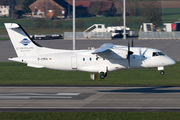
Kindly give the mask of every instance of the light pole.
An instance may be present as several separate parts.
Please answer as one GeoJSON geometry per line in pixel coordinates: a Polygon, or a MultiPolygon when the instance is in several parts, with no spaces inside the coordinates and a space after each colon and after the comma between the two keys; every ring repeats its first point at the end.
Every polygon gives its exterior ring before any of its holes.
{"type": "Polygon", "coordinates": [[[162,0],[162,20],[163,20],[164,8],[164,1],[162,0]]]}
{"type": "Polygon", "coordinates": [[[70,3],[68,1],[68,19],[70,19],[70,3]]]}
{"type": "Polygon", "coordinates": [[[123,15],[123,19],[124,29],[123,34],[124,32],[123,37],[123,39],[126,39],[126,0],[123,0],[123,10],[124,8],[123,13],[124,11],[123,15]]]}
{"type": "Polygon", "coordinates": [[[75,23],[76,25],[75,20],[75,0],[73,0],[73,50],[75,50],[75,46],[76,34],[75,35],[76,31],[76,29],[75,26],[76,28],[75,23]]]}

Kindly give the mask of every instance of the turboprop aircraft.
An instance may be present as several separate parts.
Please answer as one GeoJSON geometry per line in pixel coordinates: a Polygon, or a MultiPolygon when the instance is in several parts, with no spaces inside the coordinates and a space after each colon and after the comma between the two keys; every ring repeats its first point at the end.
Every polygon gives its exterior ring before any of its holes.
{"type": "Polygon", "coordinates": [[[34,42],[20,25],[15,23],[4,23],[12,43],[17,54],[17,57],[13,57],[8,59],[10,60],[27,64],[27,66],[38,68],[46,68],[59,70],[72,71],[83,71],[90,72],[101,73],[100,78],[103,79],[106,77],[108,72],[114,71],[122,69],[146,68],[153,68],[157,67],[161,75],[165,74],[164,73],[164,67],[167,66],[173,65],[176,63],[173,59],[169,57],[159,50],[150,48],[140,47],[130,47],[129,43],[128,41],[128,46],[118,45],[114,45],[111,43],[106,43],[96,49],[88,50],[70,50],[54,49],[43,47],[34,42]]]}

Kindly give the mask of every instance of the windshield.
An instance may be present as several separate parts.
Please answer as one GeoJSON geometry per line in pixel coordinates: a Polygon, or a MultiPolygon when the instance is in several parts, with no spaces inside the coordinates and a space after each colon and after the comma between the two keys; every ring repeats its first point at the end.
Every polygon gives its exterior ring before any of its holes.
{"type": "Polygon", "coordinates": [[[153,52],[153,55],[151,56],[164,56],[166,55],[162,52],[153,52]]]}
{"type": "Polygon", "coordinates": [[[115,33],[120,33],[120,30],[115,30],[115,33]]]}

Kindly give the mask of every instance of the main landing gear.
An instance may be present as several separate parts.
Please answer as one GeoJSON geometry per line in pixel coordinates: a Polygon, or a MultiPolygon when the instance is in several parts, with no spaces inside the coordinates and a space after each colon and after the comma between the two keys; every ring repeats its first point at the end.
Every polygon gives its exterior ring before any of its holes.
{"type": "Polygon", "coordinates": [[[104,79],[107,75],[108,74],[103,72],[100,76],[101,79],[104,79]]]}

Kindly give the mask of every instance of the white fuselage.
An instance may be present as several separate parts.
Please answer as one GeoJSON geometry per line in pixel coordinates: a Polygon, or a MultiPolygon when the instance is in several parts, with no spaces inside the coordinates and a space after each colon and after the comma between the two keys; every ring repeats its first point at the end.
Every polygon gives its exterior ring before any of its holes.
{"type": "Polygon", "coordinates": [[[104,72],[108,72],[122,69],[135,68],[143,68],[162,67],[167,66],[175,64],[175,61],[166,55],[163,55],[153,56],[153,53],[157,53],[162,51],[160,51],[155,49],[147,48],[135,47],[131,47],[131,51],[134,53],[130,56],[130,65],[128,64],[127,53],[127,46],[114,45],[112,51],[117,54],[107,53],[107,55],[103,54],[103,55],[92,54],[93,50],[54,50],[57,52],[53,53],[50,53],[36,56],[12,58],[11,60],[22,62],[28,64],[28,66],[35,67],[42,67],[59,70],[71,71],[80,70],[78,71],[95,72],[99,72],[97,73],[104,72]]]}

